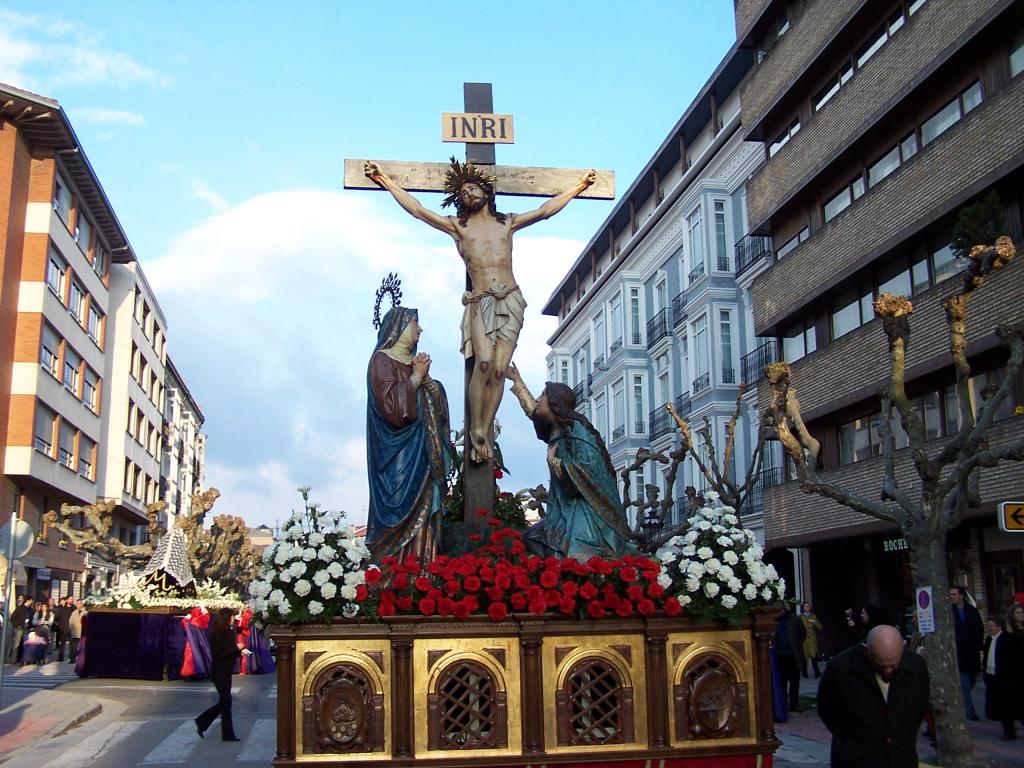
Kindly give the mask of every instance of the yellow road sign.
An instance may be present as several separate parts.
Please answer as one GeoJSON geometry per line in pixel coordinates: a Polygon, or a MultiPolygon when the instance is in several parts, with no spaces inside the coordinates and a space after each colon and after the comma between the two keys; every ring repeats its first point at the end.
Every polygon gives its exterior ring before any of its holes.
{"type": "Polygon", "coordinates": [[[999,523],[1000,529],[1006,532],[1020,532],[1024,533],[1024,501],[1016,501],[1014,502],[1004,502],[1000,504],[999,523]]]}

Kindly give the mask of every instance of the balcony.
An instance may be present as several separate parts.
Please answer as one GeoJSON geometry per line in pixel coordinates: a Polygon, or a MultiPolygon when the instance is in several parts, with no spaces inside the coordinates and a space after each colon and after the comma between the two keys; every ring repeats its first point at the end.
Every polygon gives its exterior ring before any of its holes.
{"type": "Polygon", "coordinates": [[[671,307],[673,319],[673,327],[677,328],[682,325],[686,317],[687,296],[684,291],[673,298],[671,307]]]}
{"type": "Polygon", "coordinates": [[[621,425],[614,428],[612,432],[612,442],[622,439],[625,435],[625,426],[621,425]]]}
{"type": "Polygon", "coordinates": [[[718,272],[723,272],[727,273],[732,271],[729,257],[726,255],[721,255],[717,257],[716,268],[718,272]]]}
{"type": "Polygon", "coordinates": [[[768,236],[750,234],[746,236],[736,243],[735,247],[736,269],[737,276],[761,261],[766,259],[770,261],[772,253],[772,239],[768,236]]]}
{"type": "Polygon", "coordinates": [[[694,395],[710,387],[710,373],[708,372],[694,379],[692,385],[692,391],[694,395]]]}
{"type": "Polygon", "coordinates": [[[722,384],[736,384],[736,373],[735,369],[730,367],[731,368],[722,368],[722,384]]]}
{"type": "Polygon", "coordinates": [[[784,480],[782,468],[769,468],[762,471],[752,487],[750,492],[746,500],[744,512],[757,514],[763,510],[763,499],[765,489],[782,484],[784,480]]]}
{"type": "Polygon", "coordinates": [[[663,405],[651,411],[649,415],[649,422],[651,439],[655,439],[671,432],[674,421],[663,405]]]}
{"type": "Polygon", "coordinates": [[[647,323],[647,338],[648,348],[652,347],[660,341],[668,336],[667,309],[660,309],[647,323]]]}
{"type": "Polygon", "coordinates": [[[583,381],[573,386],[577,404],[582,403],[588,397],[587,386],[583,381]]]}
{"type": "Polygon", "coordinates": [[[705,266],[703,260],[688,273],[688,284],[694,283],[705,275],[705,266]]]}
{"type": "Polygon", "coordinates": [[[777,343],[775,339],[765,339],[763,343],[752,351],[741,358],[741,370],[742,380],[749,385],[754,384],[765,376],[765,369],[767,365],[778,361],[777,343]]]}
{"type": "Polygon", "coordinates": [[[646,424],[644,420],[640,419],[634,422],[634,434],[639,435],[644,435],[646,432],[646,424]]]}
{"type": "Polygon", "coordinates": [[[677,415],[681,418],[685,419],[690,413],[692,409],[690,399],[686,394],[681,394],[675,398],[674,408],[677,415]]]}
{"type": "Polygon", "coordinates": [[[616,354],[623,346],[623,342],[620,337],[612,342],[610,349],[610,356],[616,354]]]}

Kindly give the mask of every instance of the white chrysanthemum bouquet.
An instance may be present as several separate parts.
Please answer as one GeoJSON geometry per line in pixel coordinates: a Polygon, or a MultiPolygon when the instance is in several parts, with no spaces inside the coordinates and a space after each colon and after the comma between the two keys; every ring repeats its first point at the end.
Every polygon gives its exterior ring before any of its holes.
{"type": "Polygon", "coordinates": [[[294,513],[281,530],[280,539],[263,552],[259,578],[249,586],[250,599],[249,604],[257,620],[262,624],[327,623],[334,617],[355,618],[363,609],[363,604],[369,595],[368,586],[378,582],[382,573],[370,564],[370,553],[362,539],[355,537],[352,526],[344,524],[344,512],[321,511],[318,503],[308,501],[309,487],[303,487],[299,489],[305,504],[304,513],[294,513]]]}
{"type": "Polygon", "coordinates": [[[710,491],[705,493],[706,505],[688,519],[689,529],[685,534],[671,538],[657,550],[656,558],[662,562],[662,574],[659,580],[669,592],[675,595],[687,613],[700,618],[724,620],[736,623],[755,606],[776,604],[785,597],[785,583],[772,565],[763,563],[763,550],[749,529],[741,528],[733,507],[718,505],[719,495],[710,491]]]}

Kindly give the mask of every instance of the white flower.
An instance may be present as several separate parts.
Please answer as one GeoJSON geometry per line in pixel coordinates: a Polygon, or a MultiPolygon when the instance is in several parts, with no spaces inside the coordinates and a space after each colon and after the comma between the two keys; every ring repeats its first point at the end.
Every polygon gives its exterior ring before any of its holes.
{"type": "Polygon", "coordinates": [[[759,544],[753,543],[748,550],[751,554],[751,556],[757,559],[761,559],[764,553],[763,549],[759,544]]]}
{"type": "Polygon", "coordinates": [[[737,598],[731,595],[726,595],[721,598],[721,602],[724,607],[728,609],[734,608],[738,604],[737,598]]]}
{"type": "Polygon", "coordinates": [[[311,590],[311,585],[309,581],[305,579],[300,579],[295,582],[293,589],[296,595],[300,597],[305,597],[311,590]]]}
{"type": "Polygon", "coordinates": [[[772,590],[768,587],[764,587],[761,591],[761,597],[766,601],[770,601],[772,598],[772,590]]]}
{"type": "Polygon", "coordinates": [[[318,554],[319,559],[325,562],[329,562],[333,561],[336,555],[336,550],[329,545],[325,544],[320,547],[317,554],[318,554]]]}
{"type": "Polygon", "coordinates": [[[740,592],[742,586],[742,582],[737,578],[734,577],[728,580],[727,585],[731,592],[736,593],[740,592]]]}
{"type": "Polygon", "coordinates": [[[316,548],[308,547],[302,550],[302,559],[306,561],[310,561],[316,558],[317,554],[316,548]]]}
{"type": "Polygon", "coordinates": [[[719,571],[721,567],[721,562],[716,558],[711,558],[706,561],[705,566],[708,573],[713,575],[719,571]]]}
{"type": "Polygon", "coordinates": [[[723,560],[731,566],[735,566],[739,562],[739,558],[733,550],[728,550],[723,553],[723,560]]]}
{"type": "Polygon", "coordinates": [[[337,593],[337,588],[335,584],[329,581],[320,586],[320,592],[322,597],[327,600],[333,599],[337,593]]]}
{"type": "Polygon", "coordinates": [[[723,514],[735,513],[735,507],[728,505],[722,505],[718,507],[718,511],[723,514]]]}
{"type": "Polygon", "coordinates": [[[751,601],[757,599],[757,589],[755,585],[751,584],[747,584],[743,589],[743,595],[745,599],[751,601]]]}
{"type": "Polygon", "coordinates": [[[774,566],[775,565],[767,564],[764,569],[766,576],[769,580],[774,580],[778,578],[778,574],[774,566]]]}
{"type": "Polygon", "coordinates": [[[713,550],[706,546],[701,546],[696,552],[697,556],[703,560],[706,560],[713,557],[713,550]]]}
{"type": "Polygon", "coordinates": [[[709,530],[712,526],[712,524],[706,520],[701,520],[694,526],[700,530],[709,530]]]}
{"type": "Polygon", "coordinates": [[[785,579],[780,578],[776,587],[777,594],[779,599],[783,599],[785,596],[785,579]]]}
{"type": "Polygon", "coordinates": [[[350,601],[354,600],[356,596],[356,585],[346,584],[340,588],[340,596],[344,599],[350,601]]]}
{"type": "Polygon", "coordinates": [[[321,569],[315,573],[313,577],[313,581],[317,586],[321,586],[329,581],[330,577],[329,573],[325,570],[321,569]]]}
{"type": "Polygon", "coordinates": [[[655,557],[664,564],[669,564],[673,562],[677,559],[677,554],[673,548],[663,547],[656,552],[655,557]]]}
{"type": "Polygon", "coordinates": [[[320,614],[323,612],[324,608],[323,604],[318,601],[314,600],[309,603],[308,607],[308,611],[311,616],[315,616],[320,614]]]}
{"type": "Polygon", "coordinates": [[[325,542],[324,535],[317,531],[314,531],[309,535],[308,540],[309,545],[314,547],[318,547],[325,542]]]}
{"type": "Polygon", "coordinates": [[[274,562],[278,565],[284,565],[289,559],[289,547],[282,545],[277,551],[274,556],[274,562]]]}
{"type": "Polygon", "coordinates": [[[718,538],[717,541],[722,547],[731,548],[733,545],[733,540],[728,536],[723,535],[718,538]]]}
{"type": "Polygon", "coordinates": [[[338,562],[333,562],[326,568],[330,576],[335,579],[340,578],[345,572],[344,567],[338,562]]]}
{"type": "Polygon", "coordinates": [[[659,575],[657,579],[658,584],[665,589],[668,589],[672,584],[672,579],[670,575],[663,569],[659,575]]]}
{"type": "Polygon", "coordinates": [[[270,605],[275,606],[279,605],[284,598],[284,594],[282,590],[278,589],[275,589],[270,592],[269,597],[269,601],[270,605]]]}
{"type": "Polygon", "coordinates": [[[357,604],[349,603],[342,607],[342,613],[345,618],[353,618],[359,613],[360,608],[357,604]]]}
{"type": "Polygon", "coordinates": [[[357,548],[345,546],[345,554],[348,560],[354,564],[359,565],[363,559],[363,556],[357,548]]]}
{"type": "Polygon", "coordinates": [[[274,556],[276,551],[275,545],[272,545],[263,551],[261,558],[263,563],[269,563],[274,556]]]}
{"type": "Polygon", "coordinates": [[[718,574],[720,580],[724,581],[728,581],[734,577],[734,572],[732,568],[728,565],[721,565],[718,574]]]}
{"type": "Polygon", "coordinates": [[[682,541],[682,537],[678,536],[674,536],[665,543],[664,547],[677,547],[682,541]]]}
{"type": "Polygon", "coordinates": [[[691,602],[692,602],[692,598],[688,595],[681,595],[676,598],[678,601],[681,607],[684,607],[691,602]]]}
{"type": "Polygon", "coordinates": [[[709,582],[704,585],[703,590],[705,595],[709,598],[713,598],[717,596],[720,592],[720,588],[718,584],[714,582],[709,582]]]}
{"type": "Polygon", "coordinates": [[[365,571],[360,570],[358,571],[352,571],[345,574],[344,579],[344,584],[347,586],[357,586],[365,583],[365,571]]]}
{"type": "Polygon", "coordinates": [[[739,521],[737,516],[733,514],[724,514],[722,518],[723,522],[729,525],[737,525],[739,521]]]}
{"type": "Polygon", "coordinates": [[[681,548],[682,555],[688,557],[693,557],[696,553],[696,547],[692,544],[688,544],[681,548]]]}
{"type": "Polygon", "coordinates": [[[301,561],[296,561],[291,564],[288,571],[293,578],[299,578],[305,574],[307,567],[305,563],[301,561]]]}
{"type": "Polygon", "coordinates": [[[706,569],[704,565],[696,561],[691,561],[686,569],[686,574],[691,577],[695,578],[699,578],[703,576],[706,569]]]}
{"type": "Polygon", "coordinates": [[[279,580],[283,583],[291,583],[293,577],[290,570],[282,570],[278,575],[279,580]]]}
{"type": "Polygon", "coordinates": [[[287,616],[291,611],[291,606],[289,601],[286,599],[280,602],[277,607],[279,613],[283,616],[287,616]]]}
{"type": "Polygon", "coordinates": [[[690,544],[696,542],[699,537],[699,532],[691,530],[685,534],[682,538],[685,543],[690,544]]]}
{"type": "Polygon", "coordinates": [[[685,581],[685,586],[688,592],[695,592],[700,589],[700,579],[693,577],[688,577],[685,581]]]}
{"type": "Polygon", "coordinates": [[[712,505],[719,500],[720,496],[717,492],[710,490],[706,490],[703,494],[705,501],[708,506],[712,505]]]}

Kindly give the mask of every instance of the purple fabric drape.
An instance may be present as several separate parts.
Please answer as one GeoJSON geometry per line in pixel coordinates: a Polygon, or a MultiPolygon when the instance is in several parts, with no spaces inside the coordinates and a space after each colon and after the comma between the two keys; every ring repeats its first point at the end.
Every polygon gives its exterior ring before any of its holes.
{"type": "Polygon", "coordinates": [[[788,711],[786,697],[786,693],[781,678],[777,654],[773,647],[769,652],[772,683],[772,697],[774,717],[775,722],[784,723],[788,721],[788,711]]]}
{"type": "Polygon", "coordinates": [[[201,678],[209,678],[212,666],[212,659],[207,632],[196,627],[190,622],[185,622],[186,641],[191,649],[195,673],[194,677],[201,678]]]}
{"type": "Polygon", "coordinates": [[[165,655],[166,661],[166,676],[168,680],[180,680],[186,642],[186,633],[182,625],[180,616],[170,616],[167,624],[166,647],[165,655]]]}
{"type": "Polygon", "coordinates": [[[250,674],[270,674],[276,672],[276,666],[265,641],[259,628],[253,625],[250,629],[250,633],[247,646],[251,653],[249,657],[250,674]]]}
{"type": "Polygon", "coordinates": [[[172,618],[166,615],[135,612],[94,612],[89,613],[89,619],[79,653],[83,676],[114,677],[153,680],[163,680],[165,663],[167,627],[168,620],[172,618]]]}

